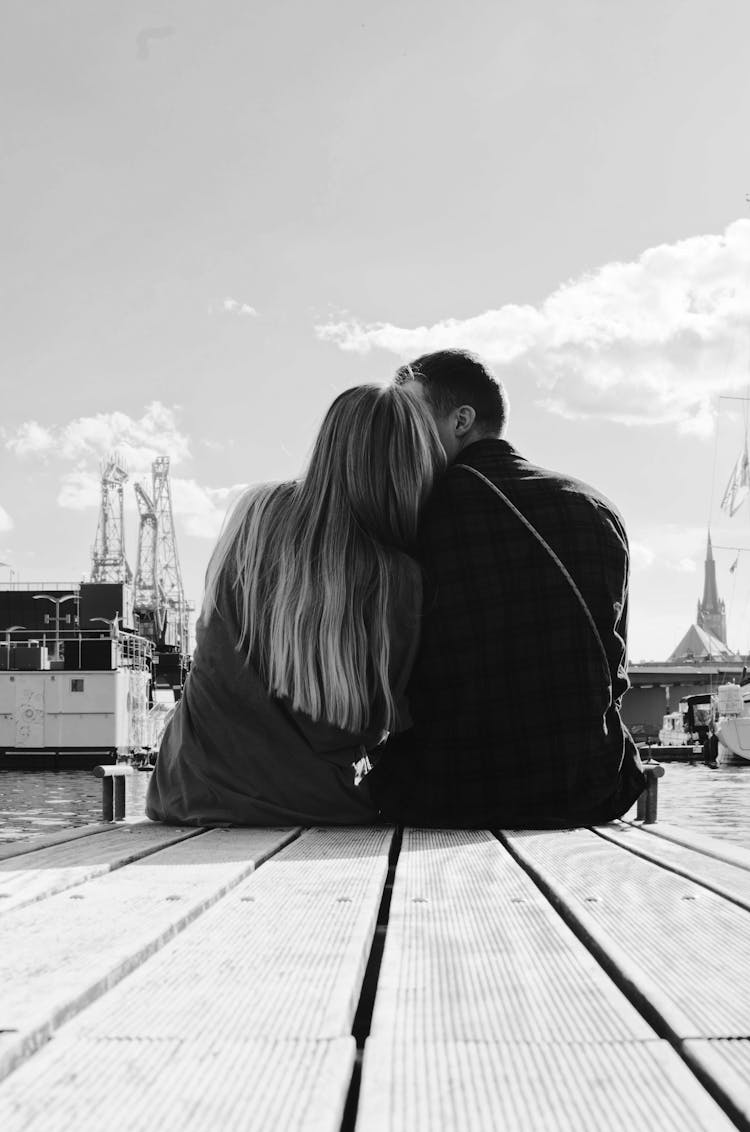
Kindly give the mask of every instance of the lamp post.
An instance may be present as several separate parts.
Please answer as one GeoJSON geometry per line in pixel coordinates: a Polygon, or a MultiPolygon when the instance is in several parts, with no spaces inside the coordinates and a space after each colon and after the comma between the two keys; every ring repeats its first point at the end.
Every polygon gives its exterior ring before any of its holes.
{"type": "Polygon", "coordinates": [[[14,569],[10,563],[0,561],[0,567],[6,567],[9,571],[9,583],[12,589],[14,582],[15,573],[14,569]]]}
{"type": "MultiPolygon", "coordinates": [[[[76,599],[78,595],[74,593],[71,593],[58,598],[45,594],[34,595],[34,600],[45,600],[49,601],[55,605],[55,660],[60,661],[60,605],[66,601],[76,599]]],[[[69,614],[65,616],[66,623],[71,624],[71,617],[69,614]]],[[[45,623],[49,623],[49,615],[45,615],[45,623]]]]}
{"type": "Polygon", "coordinates": [[[1,630],[0,631],[5,633],[6,661],[8,670],[10,667],[10,639],[13,632],[20,630],[25,630],[26,627],[21,625],[14,625],[1,630]]]}
{"type": "Polygon", "coordinates": [[[110,629],[110,637],[114,640],[118,640],[120,635],[119,632],[119,624],[123,620],[119,612],[116,612],[115,617],[112,619],[101,617],[94,617],[90,619],[92,623],[95,622],[100,622],[108,625],[110,629]]]}

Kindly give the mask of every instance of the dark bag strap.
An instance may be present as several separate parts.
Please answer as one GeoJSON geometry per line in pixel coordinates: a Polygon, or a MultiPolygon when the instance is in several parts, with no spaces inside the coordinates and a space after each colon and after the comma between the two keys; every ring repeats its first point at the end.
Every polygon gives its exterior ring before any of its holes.
{"type": "Polygon", "coordinates": [[[553,549],[549,545],[540,533],[526,517],[494,483],[474,467],[459,463],[452,466],[467,471],[479,479],[496,494],[526,527],[553,560],[575,595],[585,615],[598,646],[604,665],[609,693],[610,705],[612,701],[612,679],[609,659],[596,624],[587,604],[577,585],[567,569],[553,549]]]}

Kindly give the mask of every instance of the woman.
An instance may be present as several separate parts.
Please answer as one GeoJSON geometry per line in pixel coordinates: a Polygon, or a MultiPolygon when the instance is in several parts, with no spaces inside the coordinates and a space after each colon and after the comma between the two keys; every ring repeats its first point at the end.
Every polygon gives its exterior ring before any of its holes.
{"type": "Polygon", "coordinates": [[[429,414],[407,389],[366,385],[343,392],[332,404],[320,429],[306,474],[300,481],[252,488],[238,501],[210,560],[193,664],[183,695],[166,728],[147,796],[147,815],[155,820],[192,824],[230,823],[248,825],[369,823],[378,815],[365,790],[356,786],[354,765],[391,730],[407,725],[400,701],[417,645],[421,589],[419,569],[409,555],[415,545],[419,513],[446,458],[429,414]]]}

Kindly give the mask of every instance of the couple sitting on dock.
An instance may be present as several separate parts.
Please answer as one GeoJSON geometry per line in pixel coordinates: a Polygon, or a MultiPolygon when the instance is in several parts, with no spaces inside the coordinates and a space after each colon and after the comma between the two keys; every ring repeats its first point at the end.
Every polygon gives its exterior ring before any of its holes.
{"type": "Polygon", "coordinates": [[[619,715],[625,689],[628,547],[622,520],[609,500],[579,481],[532,465],[504,439],[508,410],[505,390],[475,355],[450,349],[421,357],[399,370],[391,386],[360,385],[337,396],[322,423],[307,470],[299,481],[251,487],[236,504],[210,560],[194,659],[183,695],[166,728],[148,792],[147,814],[158,821],[204,825],[370,824],[378,820],[439,827],[555,827],[605,822],[626,813],[646,785],[635,746],[619,715]]]}

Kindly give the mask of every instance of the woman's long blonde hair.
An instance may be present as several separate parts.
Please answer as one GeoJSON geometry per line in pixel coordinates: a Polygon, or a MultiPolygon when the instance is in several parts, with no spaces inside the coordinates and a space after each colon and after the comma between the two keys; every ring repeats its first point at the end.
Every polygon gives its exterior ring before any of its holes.
{"type": "Polygon", "coordinates": [[[238,501],[219,539],[207,569],[204,615],[218,607],[219,591],[231,579],[241,630],[237,646],[256,666],[270,694],[288,698],[294,708],[354,732],[369,726],[373,704],[384,705],[384,728],[393,723],[394,707],[389,678],[390,640],[390,601],[412,568],[406,556],[415,549],[420,511],[446,458],[430,414],[409,388],[362,385],[338,395],[325,416],[306,472],[299,481],[251,487],[238,501]]]}

